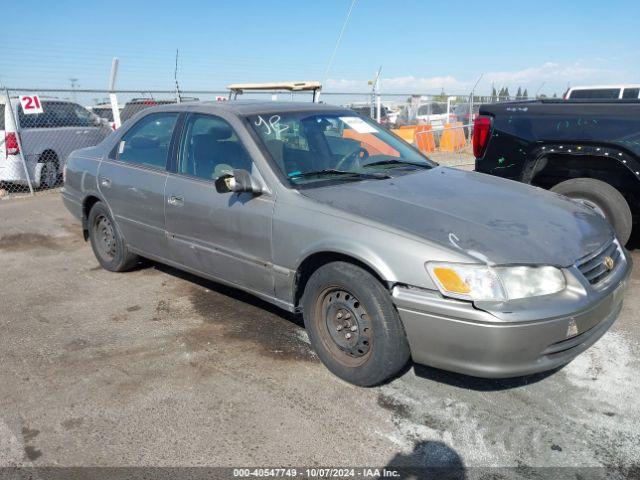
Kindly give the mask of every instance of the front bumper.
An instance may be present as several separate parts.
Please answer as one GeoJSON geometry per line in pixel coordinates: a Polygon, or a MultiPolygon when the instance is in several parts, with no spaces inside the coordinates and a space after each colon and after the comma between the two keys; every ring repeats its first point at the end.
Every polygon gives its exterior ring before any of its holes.
{"type": "MultiPolygon", "coordinates": [[[[613,324],[620,313],[631,267],[630,259],[625,251],[625,268],[620,271],[616,282],[605,291],[587,294],[588,300],[571,312],[549,309],[549,300],[544,301],[543,316],[533,319],[510,321],[509,315],[500,316],[475,307],[472,303],[443,298],[439,293],[420,289],[395,286],[391,292],[406,332],[413,360],[417,363],[474,376],[489,378],[505,378],[531,374],[552,369],[567,363],[595,343],[613,324]]],[[[530,307],[525,316],[530,318],[533,311],[530,307]]]]}

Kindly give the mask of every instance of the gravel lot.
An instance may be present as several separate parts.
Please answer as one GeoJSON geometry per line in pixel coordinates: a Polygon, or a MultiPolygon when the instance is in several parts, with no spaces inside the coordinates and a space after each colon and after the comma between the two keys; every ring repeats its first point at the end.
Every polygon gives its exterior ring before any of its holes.
{"type": "MultiPolygon", "coordinates": [[[[56,192],[35,197],[0,201],[0,466],[108,466],[131,465],[176,466],[263,466],[302,465],[347,466],[420,465],[443,466],[513,466],[524,472],[534,466],[589,466],[630,467],[640,459],[639,303],[640,273],[634,272],[622,315],[610,332],[588,351],[566,367],[550,374],[504,381],[486,381],[421,367],[412,368],[402,377],[383,387],[363,390],[344,383],[327,372],[310,349],[300,320],[248,295],[153,263],[121,275],[100,269],[76,222],[65,210],[56,192]]],[[[633,254],[637,266],[640,262],[639,250],[633,254]]]]}

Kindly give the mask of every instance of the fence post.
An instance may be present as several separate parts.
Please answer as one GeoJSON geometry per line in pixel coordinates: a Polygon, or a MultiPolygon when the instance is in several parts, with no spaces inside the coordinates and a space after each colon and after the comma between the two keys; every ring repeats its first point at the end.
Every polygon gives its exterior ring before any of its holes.
{"type": "Polygon", "coordinates": [[[109,86],[109,95],[115,129],[120,128],[121,122],[118,103],[117,96],[115,90],[116,79],[118,68],[119,60],[116,56],[112,60],[112,65],[109,86]]]}
{"type": "MultiPolygon", "coordinates": [[[[15,132],[19,150],[19,154],[21,161],[25,174],[30,192],[32,196],[35,195],[24,155],[24,151],[23,146],[21,141],[21,137],[18,131],[18,123],[14,113],[13,106],[11,102],[11,98],[8,90],[5,86],[5,93],[7,100],[7,108],[9,108],[15,132]]],[[[18,105],[20,102],[19,95],[18,97],[18,105]]]]}

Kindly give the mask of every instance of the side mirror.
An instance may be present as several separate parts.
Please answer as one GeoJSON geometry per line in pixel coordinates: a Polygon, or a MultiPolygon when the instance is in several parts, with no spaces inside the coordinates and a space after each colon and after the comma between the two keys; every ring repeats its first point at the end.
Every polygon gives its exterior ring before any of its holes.
{"type": "Polygon", "coordinates": [[[226,193],[230,192],[239,193],[248,192],[257,195],[261,194],[263,191],[262,187],[251,175],[248,171],[240,169],[234,169],[232,173],[230,174],[221,175],[215,182],[216,189],[218,193],[226,193]]]}

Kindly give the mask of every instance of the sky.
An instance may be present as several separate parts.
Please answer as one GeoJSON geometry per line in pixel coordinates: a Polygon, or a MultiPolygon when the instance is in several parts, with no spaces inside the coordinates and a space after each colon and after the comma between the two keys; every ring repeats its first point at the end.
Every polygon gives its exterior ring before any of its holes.
{"type": "Polygon", "coordinates": [[[39,1],[3,1],[3,24],[0,34],[0,85],[23,88],[68,88],[73,77],[78,88],[107,89],[112,57],[119,57],[118,89],[174,89],[175,49],[179,49],[178,78],[182,90],[223,90],[228,83],[297,80],[322,80],[326,91],[368,92],[367,82],[382,65],[381,91],[391,93],[429,93],[468,94],[481,74],[476,93],[489,94],[492,87],[508,86],[512,95],[520,85],[531,93],[562,94],[568,86],[608,83],[640,83],[640,0],[578,1],[547,0],[505,1],[357,0],[328,73],[327,68],[352,0],[135,1],[39,1]]]}

